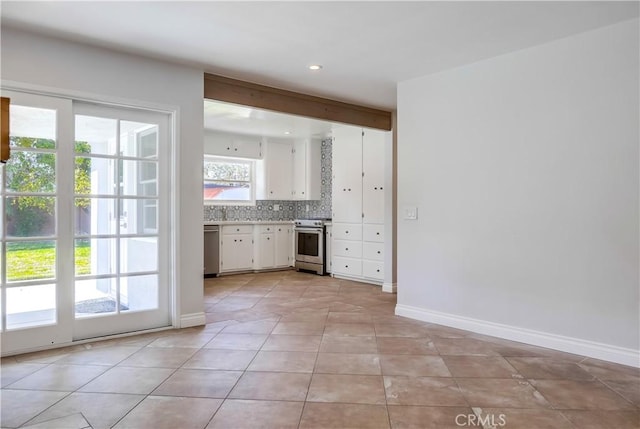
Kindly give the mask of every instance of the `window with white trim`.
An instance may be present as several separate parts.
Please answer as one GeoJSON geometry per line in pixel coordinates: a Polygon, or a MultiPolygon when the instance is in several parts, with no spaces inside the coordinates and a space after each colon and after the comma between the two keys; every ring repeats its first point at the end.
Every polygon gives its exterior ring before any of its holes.
{"type": "Polygon", "coordinates": [[[204,183],[203,190],[205,204],[220,205],[255,205],[255,160],[206,156],[205,155],[203,169],[203,179],[204,183]]]}

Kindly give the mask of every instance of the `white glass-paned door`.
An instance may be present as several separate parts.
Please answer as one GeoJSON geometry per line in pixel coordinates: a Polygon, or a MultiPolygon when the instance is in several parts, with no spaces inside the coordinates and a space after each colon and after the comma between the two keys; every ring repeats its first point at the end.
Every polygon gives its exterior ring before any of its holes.
{"type": "Polygon", "coordinates": [[[2,91],[10,99],[10,139],[12,151],[10,159],[0,170],[0,339],[3,354],[29,351],[57,344],[70,344],[76,340],[170,326],[171,257],[169,188],[171,182],[169,124],[169,114],[142,110],[110,107],[12,91],[2,91]]]}
{"type": "Polygon", "coordinates": [[[10,134],[11,158],[1,169],[2,184],[0,188],[1,236],[1,267],[0,322],[3,353],[71,342],[70,288],[65,267],[65,250],[70,242],[65,231],[64,220],[69,214],[69,208],[63,203],[64,188],[70,184],[63,172],[70,166],[70,160],[64,158],[64,142],[70,140],[72,133],[70,122],[72,115],[71,101],[28,94],[2,92],[11,98],[10,115],[10,134]]]}
{"type": "Polygon", "coordinates": [[[74,160],[75,164],[74,185],[75,212],[74,217],[74,340],[169,325],[169,252],[168,180],[169,172],[168,115],[156,113],[78,104],[74,106],[75,134],[74,160]]]}

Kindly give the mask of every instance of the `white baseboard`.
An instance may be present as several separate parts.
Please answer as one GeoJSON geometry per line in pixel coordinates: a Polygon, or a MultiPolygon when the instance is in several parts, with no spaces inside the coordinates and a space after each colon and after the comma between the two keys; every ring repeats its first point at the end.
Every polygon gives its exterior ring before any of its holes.
{"type": "Polygon", "coordinates": [[[376,280],[367,278],[366,278],[351,276],[333,273],[332,272],[332,277],[335,278],[353,281],[357,282],[370,284],[380,286],[382,286],[384,282],[376,280]]]}
{"type": "Polygon", "coordinates": [[[180,318],[180,328],[184,328],[196,326],[201,326],[206,324],[206,319],[204,311],[199,313],[194,313],[182,315],[180,318]]]}
{"type": "Polygon", "coordinates": [[[398,304],[395,311],[396,315],[464,330],[505,339],[589,357],[640,368],[640,350],[629,349],[602,343],[527,329],[481,320],[423,309],[416,307],[398,304]]]}
{"type": "Polygon", "coordinates": [[[384,282],[382,286],[382,290],[383,292],[392,293],[396,293],[397,291],[397,283],[393,282],[384,282]]]}

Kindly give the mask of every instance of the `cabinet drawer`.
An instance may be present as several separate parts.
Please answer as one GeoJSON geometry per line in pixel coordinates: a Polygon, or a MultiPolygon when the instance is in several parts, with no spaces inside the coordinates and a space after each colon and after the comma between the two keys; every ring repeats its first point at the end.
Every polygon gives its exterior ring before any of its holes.
{"type": "Polygon", "coordinates": [[[256,227],[258,231],[258,233],[262,234],[267,233],[272,233],[277,230],[279,226],[281,229],[281,225],[257,225],[256,227]]]}
{"type": "Polygon", "coordinates": [[[332,245],[332,251],[334,255],[339,256],[343,256],[355,258],[362,258],[362,241],[340,240],[335,240],[334,238],[332,245]]]}
{"type": "Polygon", "coordinates": [[[222,233],[226,235],[227,234],[252,234],[253,230],[253,225],[224,225],[222,228],[222,233]]]}
{"type": "Polygon", "coordinates": [[[384,263],[375,261],[362,261],[362,273],[363,277],[371,278],[378,280],[384,280],[384,263]]]}
{"type": "Polygon", "coordinates": [[[363,224],[363,241],[380,242],[384,242],[384,224],[363,224]]]}
{"type": "Polygon", "coordinates": [[[340,274],[352,276],[361,276],[362,272],[362,261],[356,259],[345,257],[340,257],[334,256],[332,260],[332,274],[340,274]]]}
{"type": "Polygon", "coordinates": [[[363,244],[362,255],[363,259],[373,260],[378,261],[384,261],[384,243],[365,242],[363,244]]]}
{"type": "Polygon", "coordinates": [[[333,230],[332,230],[334,241],[335,239],[350,240],[355,240],[357,241],[362,240],[362,225],[356,224],[336,223],[338,224],[333,224],[333,230]]]}

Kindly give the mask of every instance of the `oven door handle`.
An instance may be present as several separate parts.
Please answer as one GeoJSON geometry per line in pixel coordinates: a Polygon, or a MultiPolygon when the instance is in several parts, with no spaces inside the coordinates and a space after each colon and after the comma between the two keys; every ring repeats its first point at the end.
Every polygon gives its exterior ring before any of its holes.
{"type": "Polygon", "coordinates": [[[295,227],[294,230],[295,232],[312,233],[322,233],[322,229],[320,228],[306,228],[302,227],[302,228],[295,227]]]}

